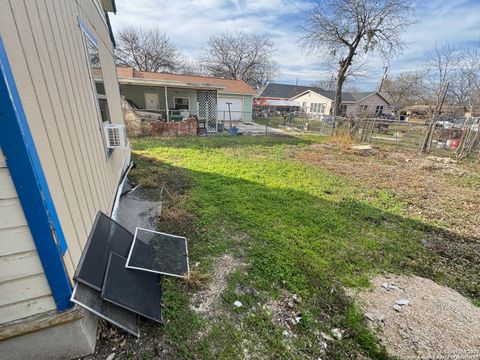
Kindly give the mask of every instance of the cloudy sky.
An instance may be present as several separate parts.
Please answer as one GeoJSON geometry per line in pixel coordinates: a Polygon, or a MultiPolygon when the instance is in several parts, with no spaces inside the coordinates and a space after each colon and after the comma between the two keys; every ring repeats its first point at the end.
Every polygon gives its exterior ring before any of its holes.
{"type": "MultiPolygon", "coordinates": [[[[280,65],[280,73],[276,81],[282,83],[295,83],[298,76],[299,84],[308,85],[314,80],[327,78],[330,70],[327,55],[312,54],[302,49],[299,39],[301,35],[299,26],[305,11],[312,5],[312,1],[306,0],[295,1],[291,0],[116,0],[118,15],[112,15],[111,20],[114,31],[128,25],[137,25],[156,26],[168,34],[172,41],[189,56],[194,58],[199,56],[209,37],[213,34],[229,30],[242,30],[262,34],[272,39],[277,49],[275,59],[280,65]]],[[[403,37],[409,48],[389,63],[389,76],[401,71],[421,68],[425,52],[437,39],[454,43],[461,47],[468,47],[480,39],[480,0],[414,0],[413,5],[418,22],[409,28],[403,37]]],[[[357,80],[357,86],[364,90],[368,90],[377,86],[383,72],[383,62],[375,56],[368,60],[368,76],[357,80]]]]}

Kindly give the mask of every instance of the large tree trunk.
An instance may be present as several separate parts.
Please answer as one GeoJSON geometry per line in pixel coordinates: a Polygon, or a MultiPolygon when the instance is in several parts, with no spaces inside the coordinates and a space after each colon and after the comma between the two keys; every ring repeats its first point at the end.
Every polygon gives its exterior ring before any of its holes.
{"type": "Polygon", "coordinates": [[[350,48],[349,53],[347,57],[339,61],[339,67],[337,79],[337,83],[335,97],[335,104],[334,111],[333,115],[336,116],[340,115],[341,111],[342,91],[343,85],[346,79],[347,71],[351,65],[355,52],[357,46],[361,38],[357,38],[354,43],[350,48]]]}
{"type": "Polygon", "coordinates": [[[335,104],[334,109],[333,116],[337,116],[340,115],[341,111],[342,91],[343,86],[345,79],[345,71],[346,71],[342,66],[339,70],[337,78],[337,82],[335,94],[335,104]]]}

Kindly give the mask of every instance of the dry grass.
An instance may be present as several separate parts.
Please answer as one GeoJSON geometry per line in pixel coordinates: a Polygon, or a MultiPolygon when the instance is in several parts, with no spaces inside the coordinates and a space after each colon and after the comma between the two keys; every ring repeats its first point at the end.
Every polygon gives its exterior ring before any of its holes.
{"type": "Polygon", "coordinates": [[[191,269],[187,276],[183,279],[183,283],[188,290],[199,290],[204,289],[209,280],[210,280],[211,276],[200,271],[196,269],[191,269]]]}
{"type": "Polygon", "coordinates": [[[480,211],[480,177],[477,165],[453,162],[449,159],[424,156],[412,151],[399,151],[378,149],[367,157],[329,147],[323,147],[313,151],[309,149],[295,154],[298,160],[326,168],[364,187],[388,191],[404,204],[406,216],[420,220],[425,223],[425,246],[431,249],[438,256],[431,266],[433,271],[443,278],[443,283],[461,290],[465,294],[473,298],[480,296],[480,282],[478,276],[480,269],[480,260],[478,256],[480,252],[480,211]]]}
{"type": "Polygon", "coordinates": [[[346,151],[352,149],[353,141],[347,129],[339,129],[337,133],[330,137],[330,143],[337,146],[342,150],[346,151]]]}

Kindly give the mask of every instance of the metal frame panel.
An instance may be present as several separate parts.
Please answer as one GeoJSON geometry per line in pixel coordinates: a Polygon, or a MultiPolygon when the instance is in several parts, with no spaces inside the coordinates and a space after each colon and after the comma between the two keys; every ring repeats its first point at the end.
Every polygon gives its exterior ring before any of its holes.
{"type": "Polygon", "coordinates": [[[62,257],[67,250],[67,245],[43,171],[27,121],[2,39],[0,38],[0,122],[2,126],[0,133],[0,144],[7,161],[8,166],[26,218],[58,310],[63,311],[72,305],[69,300],[72,290],[62,257]]]}
{"type": "Polygon", "coordinates": [[[188,246],[186,237],[174,235],[166,233],[143,228],[137,227],[135,232],[134,237],[127,259],[126,264],[126,268],[144,271],[158,274],[162,275],[166,275],[181,278],[185,278],[185,276],[181,275],[164,272],[159,271],[137,266],[131,265],[131,258],[134,248],[137,237],[138,230],[157,234],[166,235],[176,238],[183,239],[185,242],[186,255],[187,274],[190,273],[189,261],[188,252],[188,246]]]}

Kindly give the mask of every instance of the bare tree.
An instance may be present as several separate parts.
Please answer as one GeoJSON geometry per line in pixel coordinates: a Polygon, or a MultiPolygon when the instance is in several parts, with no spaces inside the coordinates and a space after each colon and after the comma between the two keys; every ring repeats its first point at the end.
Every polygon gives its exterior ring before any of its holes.
{"type": "Polygon", "coordinates": [[[452,93],[455,104],[463,107],[473,116],[477,115],[480,110],[480,44],[477,44],[475,47],[465,50],[460,54],[457,69],[451,77],[452,87],[452,93]]]}
{"type": "Polygon", "coordinates": [[[453,75],[458,68],[460,59],[458,50],[447,43],[436,41],[434,48],[427,52],[426,59],[427,75],[425,81],[425,86],[426,96],[430,98],[432,102],[429,109],[430,115],[430,120],[427,128],[427,132],[421,148],[421,152],[430,152],[434,133],[438,119],[447,98],[452,89],[452,84],[451,80],[453,75]]]}
{"type": "Polygon", "coordinates": [[[259,89],[274,79],[279,67],[272,57],[275,51],[273,42],[266,38],[256,34],[243,32],[239,32],[229,32],[211,37],[206,48],[204,49],[201,62],[206,73],[212,76],[230,79],[243,80],[255,89],[259,89]]]}
{"type": "Polygon", "coordinates": [[[204,71],[203,71],[201,63],[195,59],[192,59],[186,56],[181,55],[178,60],[176,68],[173,72],[178,74],[187,75],[191,75],[200,76],[204,75],[204,71]]]}
{"type": "Polygon", "coordinates": [[[166,34],[154,27],[150,28],[138,26],[139,27],[127,27],[117,32],[116,37],[117,46],[115,52],[117,64],[122,65],[131,66],[138,70],[155,72],[164,71],[168,71],[173,72],[179,69],[183,63],[183,57],[180,52],[170,40],[166,34]]]}
{"type": "Polygon", "coordinates": [[[314,50],[327,50],[338,62],[335,104],[334,114],[340,113],[341,101],[341,91],[349,70],[355,60],[360,56],[359,51],[363,51],[364,55],[376,51],[386,59],[390,58],[401,51],[404,46],[400,36],[406,28],[415,21],[412,18],[412,10],[409,0],[320,0],[305,16],[303,28],[303,41],[307,48],[314,50]]]}
{"type": "Polygon", "coordinates": [[[335,73],[331,73],[327,79],[312,81],[311,86],[320,88],[326,91],[334,91],[335,87],[336,80],[335,73]]]}
{"type": "Polygon", "coordinates": [[[479,146],[480,134],[478,127],[478,117],[480,110],[480,52],[479,43],[474,47],[463,51],[460,56],[459,65],[452,79],[452,91],[456,104],[463,107],[468,113],[463,125],[460,143],[456,151],[457,158],[461,160],[471,154],[479,146]]]}
{"type": "Polygon", "coordinates": [[[423,83],[425,75],[423,72],[417,71],[413,72],[402,72],[390,79],[385,79],[383,86],[383,90],[390,98],[393,104],[399,108],[414,104],[423,98],[424,91],[423,87],[423,83]]]}

